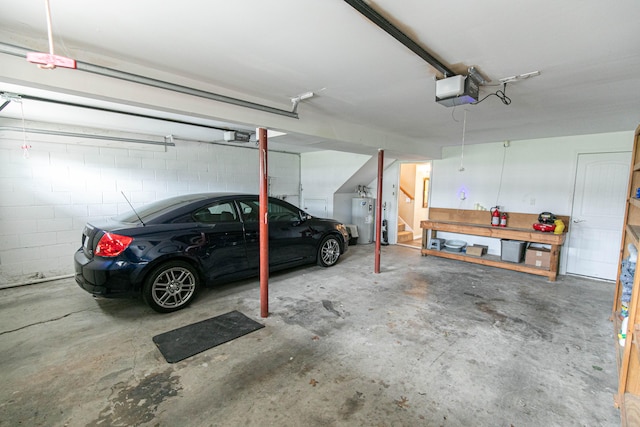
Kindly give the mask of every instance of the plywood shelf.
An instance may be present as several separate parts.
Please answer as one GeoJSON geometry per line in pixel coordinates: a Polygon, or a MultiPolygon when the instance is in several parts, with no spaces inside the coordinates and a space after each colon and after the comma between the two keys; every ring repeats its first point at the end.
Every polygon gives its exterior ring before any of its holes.
{"type": "Polygon", "coordinates": [[[640,324],[635,324],[633,329],[633,333],[632,342],[635,347],[636,353],[637,358],[638,356],[638,361],[640,364],[640,341],[638,337],[639,337],[640,329],[640,324]]]}
{"type": "Polygon", "coordinates": [[[626,228],[627,236],[628,237],[632,240],[632,243],[637,247],[640,241],[640,225],[635,225],[627,224],[626,228]]]}
{"type": "Polygon", "coordinates": [[[636,190],[640,185],[640,125],[634,133],[633,147],[631,163],[632,167],[629,177],[628,192],[628,202],[625,209],[623,235],[621,243],[619,263],[612,311],[613,317],[617,367],[618,390],[614,397],[614,401],[621,411],[621,421],[623,426],[635,426],[640,425],[640,312],[640,273],[636,272],[633,280],[631,296],[628,306],[629,324],[634,326],[627,328],[627,334],[624,347],[619,345],[618,335],[622,323],[619,317],[622,305],[621,300],[623,289],[623,284],[620,278],[623,260],[629,255],[628,244],[640,246],[640,199],[636,197],[636,190]]]}
{"type": "Polygon", "coordinates": [[[484,255],[479,257],[468,255],[458,252],[451,252],[444,250],[422,249],[422,254],[457,260],[494,267],[500,268],[532,274],[548,277],[551,280],[555,280],[557,273],[550,271],[550,270],[521,263],[514,263],[506,261],[502,261],[499,256],[489,255],[484,255]]]}
{"type": "Polygon", "coordinates": [[[626,393],[623,397],[622,420],[622,424],[625,426],[640,426],[640,397],[636,395],[630,393],[626,393]]]}
{"type": "Polygon", "coordinates": [[[619,371],[620,369],[623,357],[624,347],[619,345],[619,341],[618,334],[621,328],[622,321],[620,318],[620,314],[616,313],[612,318],[614,327],[613,334],[615,341],[616,356],[616,360],[617,366],[619,371]]]}
{"type": "MultiPolygon", "coordinates": [[[[430,219],[422,221],[420,225],[423,230],[423,242],[422,255],[430,255],[463,261],[548,277],[549,281],[555,281],[557,276],[560,246],[565,242],[566,233],[556,234],[548,232],[542,232],[534,230],[531,225],[539,220],[536,214],[511,213],[509,221],[512,227],[496,227],[486,223],[487,211],[458,210],[439,208],[430,208],[430,219]],[[551,246],[550,268],[542,268],[520,263],[513,263],[501,260],[500,257],[488,255],[480,257],[475,257],[461,253],[433,250],[426,247],[430,238],[435,238],[438,231],[500,239],[514,240],[546,244],[551,246]]],[[[568,225],[569,217],[564,216],[560,219],[568,225]]]]}
{"type": "Polygon", "coordinates": [[[633,207],[634,206],[640,208],[640,199],[639,199],[635,197],[630,197],[629,201],[633,207]]]}

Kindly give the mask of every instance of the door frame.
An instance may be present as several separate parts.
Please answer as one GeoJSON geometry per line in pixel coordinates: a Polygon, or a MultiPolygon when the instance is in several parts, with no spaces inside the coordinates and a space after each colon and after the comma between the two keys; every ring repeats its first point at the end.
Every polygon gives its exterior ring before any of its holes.
{"type": "MultiPolygon", "coordinates": [[[[582,154],[599,154],[622,153],[628,153],[629,159],[629,163],[631,163],[631,149],[615,149],[609,150],[595,149],[589,150],[582,149],[578,150],[573,150],[574,161],[573,161],[571,174],[572,178],[572,188],[569,208],[570,212],[570,222],[568,225],[568,230],[565,242],[561,248],[560,257],[559,274],[563,275],[567,275],[568,255],[568,243],[570,239],[573,227],[571,222],[573,218],[575,194],[577,181],[577,177],[579,156],[582,154]]],[[[609,282],[608,280],[592,278],[594,280],[601,280],[609,282]]],[[[588,276],[579,276],[583,278],[588,276]]]]}
{"type": "MultiPolygon", "coordinates": [[[[394,178],[393,187],[393,212],[387,211],[387,218],[389,243],[394,244],[398,244],[413,247],[412,245],[407,245],[397,242],[398,217],[400,213],[401,193],[400,189],[401,183],[402,165],[407,164],[411,164],[416,166],[416,170],[412,177],[416,182],[413,206],[414,215],[418,209],[425,210],[428,216],[428,206],[430,206],[431,192],[431,185],[433,174],[433,160],[428,160],[416,161],[405,160],[401,161],[397,161],[397,171],[394,178]],[[427,208],[423,207],[424,179],[426,177],[428,186],[427,193],[428,198],[427,203],[427,208]],[[418,171],[421,166],[426,168],[426,170],[418,171]],[[422,177],[418,182],[418,176],[422,177]]],[[[419,238],[422,234],[422,230],[419,226],[419,221],[415,221],[415,215],[413,224],[408,224],[414,232],[414,240],[419,238]]]]}

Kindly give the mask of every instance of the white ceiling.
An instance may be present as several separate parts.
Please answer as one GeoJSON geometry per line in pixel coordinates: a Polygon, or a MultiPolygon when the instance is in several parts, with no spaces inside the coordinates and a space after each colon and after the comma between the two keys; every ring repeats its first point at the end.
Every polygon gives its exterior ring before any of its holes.
{"type": "MultiPolygon", "coordinates": [[[[481,87],[481,97],[501,89],[499,79],[540,70],[540,76],[508,84],[505,92],[512,102],[506,106],[494,95],[479,104],[448,108],[434,102],[436,70],[342,0],[225,0],[161,2],[151,0],[90,2],[83,0],[52,0],[51,9],[56,53],[89,63],[207,89],[218,88],[217,92],[284,110],[292,110],[291,98],[311,90],[317,95],[298,106],[299,119],[270,117],[274,114],[240,115],[181,110],[169,111],[159,100],[145,100],[142,106],[110,99],[109,107],[153,114],[157,107],[164,115],[214,126],[249,129],[265,123],[290,133],[281,139],[291,150],[332,149],[356,152],[375,152],[376,143],[400,158],[436,157],[444,145],[461,144],[464,110],[467,114],[465,144],[633,130],[640,121],[640,2],[633,0],[580,0],[521,2],[506,0],[432,2],[420,0],[380,0],[367,3],[456,73],[474,65],[497,86],[481,87]]],[[[138,118],[125,120],[111,114],[79,114],[75,109],[24,102],[25,119],[119,128],[143,133],[174,134],[205,140],[201,129],[138,118]]],[[[0,0],[0,42],[38,51],[47,51],[45,0],[0,0]]],[[[0,90],[68,100],[69,96],[58,94],[52,77],[15,76],[15,71],[3,71],[2,62],[12,60],[0,53],[0,90]]],[[[89,104],[106,104],[91,88],[83,87],[78,79],[77,100],[89,104]]],[[[19,118],[23,112],[13,103],[0,112],[0,118],[19,118]]],[[[68,70],[37,70],[41,73],[64,73],[68,70]]]]}

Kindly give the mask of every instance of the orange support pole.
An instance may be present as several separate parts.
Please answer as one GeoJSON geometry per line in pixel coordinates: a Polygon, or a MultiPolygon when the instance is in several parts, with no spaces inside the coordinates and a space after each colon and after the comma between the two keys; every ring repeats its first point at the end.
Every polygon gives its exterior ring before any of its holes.
{"type": "Polygon", "coordinates": [[[378,149],[378,166],[377,189],[376,211],[375,228],[375,260],[374,273],[380,273],[381,238],[382,207],[382,197],[383,175],[384,150],[378,149]]]}
{"type": "Polygon", "coordinates": [[[267,130],[263,128],[259,128],[259,168],[260,180],[259,203],[259,212],[260,216],[259,227],[259,241],[260,255],[259,259],[260,283],[260,295],[261,317],[264,318],[268,317],[269,310],[268,305],[269,256],[268,243],[269,242],[268,227],[268,182],[267,147],[267,130]]]}

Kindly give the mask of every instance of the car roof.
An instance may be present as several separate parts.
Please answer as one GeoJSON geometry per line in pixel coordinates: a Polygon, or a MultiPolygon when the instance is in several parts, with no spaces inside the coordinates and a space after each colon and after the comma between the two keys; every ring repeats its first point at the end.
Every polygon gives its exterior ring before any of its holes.
{"type": "MultiPolygon", "coordinates": [[[[161,199],[144,205],[113,218],[115,221],[125,223],[133,223],[143,221],[144,224],[159,224],[177,218],[203,206],[214,200],[224,201],[248,198],[258,198],[258,195],[246,193],[226,192],[212,192],[210,193],[203,193],[185,194],[161,199]]],[[[269,197],[270,200],[277,200],[272,197],[269,197]]]]}
{"type": "Polygon", "coordinates": [[[186,194],[160,199],[135,208],[113,218],[116,222],[131,223],[142,221],[144,224],[161,223],[168,219],[182,215],[186,212],[190,211],[202,203],[206,204],[209,200],[216,199],[227,200],[238,196],[236,193],[219,192],[215,193],[208,193],[186,194]]]}
{"type": "Polygon", "coordinates": [[[194,202],[200,200],[204,200],[214,198],[230,196],[237,197],[235,196],[240,196],[251,195],[249,194],[229,192],[213,192],[209,193],[202,193],[186,194],[165,198],[158,201],[166,201],[187,202],[194,202]]]}

